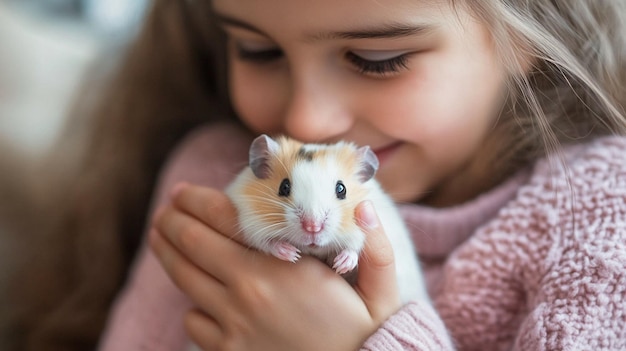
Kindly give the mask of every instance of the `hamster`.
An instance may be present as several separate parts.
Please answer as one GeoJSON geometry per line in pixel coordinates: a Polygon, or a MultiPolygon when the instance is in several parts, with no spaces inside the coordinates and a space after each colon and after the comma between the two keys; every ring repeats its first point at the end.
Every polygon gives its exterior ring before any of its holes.
{"type": "MultiPolygon", "coordinates": [[[[295,262],[304,254],[313,255],[326,262],[351,283],[355,283],[359,254],[365,243],[365,235],[356,224],[354,216],[356,206],[365,199],[372,201],[394,251],[397,281],[401,300],[405,303],[416,299],[430,301],[409,233],[393,202],[383,191],[374,177],[379,165],[377,157],[368,146],[357,148],[353,143],[341,142],[329,145],[319,144],[304,144],[286,137],[280,137],[275,140],[266,135],[261,135],[252,142],[249,153],[249,164],[225,190],[237,210],[240,229],[246,243],[252,247],[283,260],[295,262]]],[[[196,345],[191,344],[186,351],[200,351],[196,345]]]]}
{"type": "Polygon", "coordinates": [[[305,144],[283,136],[275,140],[266,135],[261,135],[252,142],[249,152],[249,164],[226,189],[226,193],[232,201],[238,212],[239,225],[244,239],[248,245],[283,260],[295,262],[304,254],[315,256],[328,263],[335,271],[348,279],[355,279],[359,255],[365,243],[365,235],[356,223],[354,215],[356,206],[367,199],[372,201],[394,251],[397,277],[401,298],[405,302],[415,299],[429,300],[420,268],[409,233],[393,202],[384,192],[374,177],[379,165],[376,155],[368,146],[360,147],[348,142],[340,142],[333,144],[305,144]]]}

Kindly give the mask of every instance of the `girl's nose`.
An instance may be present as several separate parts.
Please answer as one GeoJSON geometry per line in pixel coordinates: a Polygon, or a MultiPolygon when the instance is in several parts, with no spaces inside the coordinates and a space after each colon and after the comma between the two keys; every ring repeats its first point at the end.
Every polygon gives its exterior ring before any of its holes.
{"type": "Polygon", "coordinates": [[[331,82],[313,77],[306,81],[292,85],[292,91],[287,105],[284,126],[286,133],[293,137],[305,142],[320,142],[342,134],[348,131],[353,124],[353,118],[351,114],[347,95],[338,90],[336,85],[331,82]]]}

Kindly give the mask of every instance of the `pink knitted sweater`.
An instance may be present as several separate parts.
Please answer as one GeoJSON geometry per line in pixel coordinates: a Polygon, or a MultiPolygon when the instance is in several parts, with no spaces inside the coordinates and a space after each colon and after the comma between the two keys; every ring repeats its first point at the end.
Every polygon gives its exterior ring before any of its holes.
{"type": "MultiPolygon", "coordinates": [[[[530,169],[521,172],[496,188],[467,203],[452,208],[436,209],[404,204],[401,209],[411,231],[422,262],[435,309],[426,302],[408,303],[363,344],[362,350],[440,350],[444,349],[477,350],[626,350],[626,138],[606,137],[586,144],[567,148],[564,155],[567,167],[556,169],[541,159],[530,169]]],[[[182,316],[191,303],[171,282],[159,265],[153,254],[144,244],[127,283],[114,306],[100,349],[108,351],[131,350],[182,350],[189,344],[183,329],[182,316]]],[[[173,184],[182,180],[217,187],[224,187],[245,164],[250,137],[234,126],[202,127],[189,136],[174,153],[163,174],[154,205],[164,203],[173,184]]]]}

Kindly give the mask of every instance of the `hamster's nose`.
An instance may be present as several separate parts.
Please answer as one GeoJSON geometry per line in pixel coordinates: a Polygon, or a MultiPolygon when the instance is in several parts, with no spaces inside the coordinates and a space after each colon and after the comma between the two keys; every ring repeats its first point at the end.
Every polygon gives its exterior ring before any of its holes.
{"type": "Polygon", "coordinates": [[[306,216],[301,218],[301,223],[302,227],[307,233],[312,234],[316,234],[320,232],[321,232],[324,227],[324,221],[319,219],[317,219],[310,217],[306,217],[306,216]]]}

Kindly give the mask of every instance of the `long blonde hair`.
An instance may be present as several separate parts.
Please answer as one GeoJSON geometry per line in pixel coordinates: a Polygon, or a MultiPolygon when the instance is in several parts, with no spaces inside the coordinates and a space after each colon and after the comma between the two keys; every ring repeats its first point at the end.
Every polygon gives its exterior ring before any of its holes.
{"type": "Polygon", "coordinates": [[[626,2],[614,0],[503,0],[499,1],[457,0],[455,6],[467,6],[480,20],[489,24],[499,56],[510,69],[509,99],[508,110],[502,116],[499,127],[506,131],[503,135],[509,140],[500,140],[492,161],[508,163],[511,167],[504,167],[504,172],[509,172],[521,164],[546,155],[559,162],[560,145],[584,141],[602,134],[626,134],[626,18],[626,2]]]}
{"type": "MultiPolygon", "coordinates": [[[[204,122],[233,117],[225,87],[224,37],[212,24],[209,1],[156,0],[138,37],[123,55],[110,78],[104,77],[105,87],[97,92],[103,97],[79,105],[63,140],[51,154],[45,168],[65,167],[52,180],[46,203],[50,219],[29,232],[27,258],[11,283],[13,305],[2,313],[11,317],[12,346],[18,349],[45,350],[92,350],[105,323],[111,302],[125,280],[128,268],[143,233],[150,196],[159,170],[168,152],[187,131],[204,122]]],[[[496,150],[486,165],[495,171],[491,186],[527,163],[558,148],[560,144],[585,140],[598,135],[626,132],[624,110],[626,95],[626,1],[615,0],[454,0],[454,6],[468,6],[477,17],[489,24],[500,56],[511,69],[509,103],[496,127],[502,131],[486,142],[485,149],[496,150]]]]}

